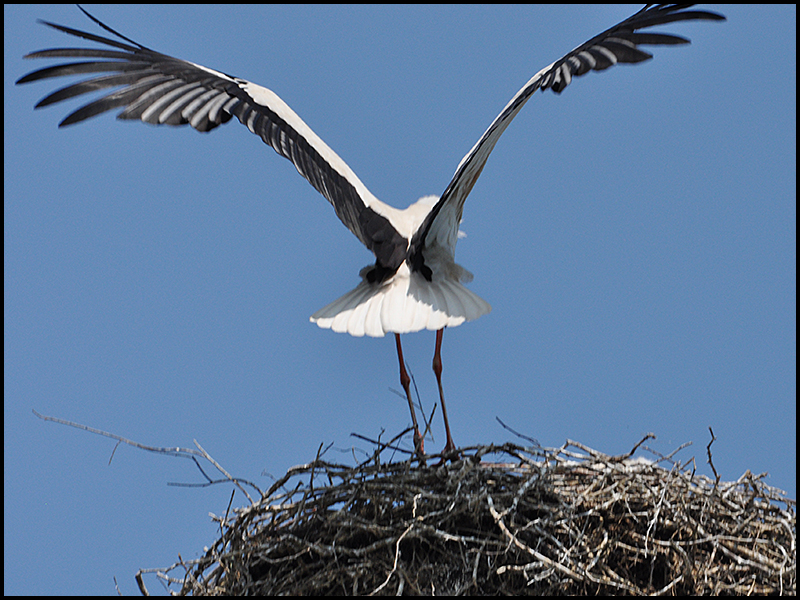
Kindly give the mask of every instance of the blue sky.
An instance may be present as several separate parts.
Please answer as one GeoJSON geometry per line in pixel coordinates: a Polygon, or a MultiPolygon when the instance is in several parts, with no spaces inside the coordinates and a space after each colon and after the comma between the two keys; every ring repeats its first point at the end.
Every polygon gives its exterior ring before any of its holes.
{"type": "MultiPolygon", "coordinates": [[[[290,164],[235,122],[208,134],[116,121],[111,114],[59,131],[56,125],[78,102],[34,112],[32,106],[63,81],[13,86],[18,77],[50,62],[21,60],[27,51],[82,43],[34,23],[39,18],[103,34],[73,6],[4,6],[4,394],[4,590],[6,594],[100,594],[136,592],[134,572],[198,556],[218,535],[208,513],[224,514],[232,490],[227,486],[198,489],[167,487],[168,482],[200,482],[200,475],[186,462],[120,447],[109,465],[113,441],[35,419],[32,410],[97,427],[150,445],[191,447],[196,438],[229,472],[267,487],[290,466],[312,460],[320,444],[333,444],[327,458],[350,462],[370,447],[350,434],[392,436],[410,423],[400,389],[393,339],[352,338],[310,325],[308,315],[356,285],[358,270],[373,259],[290,164]]],[[[457,260],[476,275],[471,288],[493,305],[492,314],[444,333],[443,380],[456,444],[518,442],[494,417],[551,448],[572,438],[606,453],[626,452],[648,431],[658,436],[649,446],[665,454],[690,441],[678,457],[710,475],[704,449],[714,428],[714,465],[726,481],[750,470],[796,498],[796,10],[795,6],[717,6],[729,22],[680,24],[659,28],[692,38],[691,47],[654,48],[655,60],[582,77],[560,95],[536,94],[504,134],[467,202],[457,260]]],[[[288,7],[86,5],[94,15],[143,45],[266,85],[283,98],[353,169],[376,196],[397,207],[443,191],[458,163],[513,94],[539,69],[634,11],[631,7],[584,6],[288,7]]],[[[405,335],[404,350],[427,411],[438,398],[431,366],[434,333],[405,335]]],[[[437,415],[428,449],[444,446],[443,424],[437,415]]]]}

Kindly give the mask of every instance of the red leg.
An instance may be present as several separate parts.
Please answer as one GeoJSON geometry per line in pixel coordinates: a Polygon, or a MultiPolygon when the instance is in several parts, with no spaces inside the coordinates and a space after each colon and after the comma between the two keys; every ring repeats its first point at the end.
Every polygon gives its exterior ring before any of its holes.
{"type": "Polygon", "coordinates": [[[410,378],[406,370],[403,357],[400,336],[399,334],[395,334],[396,338],[396,345],[400,368],[400,378],[401,384],[405,390],[409,405],[414,431],[413,439],[416,453],[420,456],[424,456],[424,442],[420,433],[410,390],[410,378]]]}
{"type": "Polygon", "coordinates": [[[443,416],[445,425],[447,442],[441,454],[448,454],[456,451],[456,447],[452,439],[443,392],[441,380],[442,365],[441,356],[441,347],[443,335],[443,329],[439,329],[436,334],[436,340],[435,351],[433,359],[433,369],[437,379],[443,416]]]}

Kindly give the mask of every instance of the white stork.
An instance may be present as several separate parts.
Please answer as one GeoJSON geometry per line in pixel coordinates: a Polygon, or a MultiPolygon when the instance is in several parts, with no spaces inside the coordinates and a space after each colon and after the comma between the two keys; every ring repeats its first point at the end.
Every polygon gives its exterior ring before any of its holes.
{"type": "Polygon", "coordinates": [[[91,20],[126,43],[48,22],[43,24],[68,34],[107,46],[103,48],[65,48],[33,52],[24,58],[78,58],[91,60],[52,66],[24,75],[17,84],[63,76],[105,73],[55,91],[36,104],[36,109],[87,93],[109,88],[118,89],[71,112],[58,126],[75,124],[112,109],[121,108],[118,119],[136,119],[156,125],[188,126],[205,133],[235,117],[279,154],[290,160],[303,177],[333,205],[334,211],[347,228],[375,255],[375,263],[362,269],[359,286],[311,315],[310,319],[320,327],[357,336],[383,337],[387,332],[395,335],[401,382],[407,396],[414,432],[415,451],[422,456],[424,448],[402,355],[400,335],[425,329],[436,331],[433,367],[437,380],[446,433],[445,456],[456,451],[449,426],[441,382],[441,347],[443,330],[480,317],[492,310],[489,304],[464,286],[473,276],[453,260],[464,203],[501,134],[536,90],[562,92],[574,78],[592,70],[600,71],[618,63],[638,63],[653,57],[638,46],[687,44],[690,40],[670,34],[638,32],[649,27],[685,20],[725,20],[720,14],[671,5],[647,5],[635,14],[584,43],[535,74],[508,103],[460,163],[441,197],[427,196],[401,211],[376,199],[344,161],[319,138],[272,90],[209,68],[153,51],[114,31],[80,8],[91,20]]]}

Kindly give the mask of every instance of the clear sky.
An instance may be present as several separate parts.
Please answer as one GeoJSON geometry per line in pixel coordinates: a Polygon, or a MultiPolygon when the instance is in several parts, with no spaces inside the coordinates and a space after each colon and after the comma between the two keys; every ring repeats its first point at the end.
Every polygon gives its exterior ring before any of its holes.
{"type": "MultiPolygon", "coordinates": [[[[52,62],[21,60],[27,51],[86,43],[36,24],[38,18],[104,34],[72,5],[4,7],[4,588],[5,594],[110,594],[116,578],[123,593],[136,593],[135,571],[197,557],[219,534],[208,513],[224,514],[232,491],[228,485],[199,489],[168,487],[167,482],[201,482],[190,463],[120,447],[109,464],[114,441],[36,419],[31,410],[97,427],[150,445],[191,447],[195,438],[230,472],[266,488],[289,467],[312,460],[320,444],[333,444],[326,458],[350,462],[371,448],[350,434],[394,436],[409,424],[392,338],[356,338],[319,329],[307,317],[354,286],[371,256],[335,217],[331,207],[291,166],[236,121],[209,134],[114,120],[112,113],[61,131],[56,126],[79,102],[33,111],[33,105],[65,81],[13,86],[21,75],[52,62]]],[[[658,436],[649,446],[664,454],[692,441],[678,456],[705,474],[709,425],[716,435],[713,462],[725,481],[736,480],[748,469],[796,496],[796,7],[735,5],[716,8],[729,22],[675,24],[658,29],[691,37],[691,47],[654,47],[655,60],[580,77],[560,96],[537,93],[507,130],[467,202],[456,259],[476,275],[471,288],[494,306],[490,315],[444,333],[443,378],[455,443],[461,445],[518,441],[495,417],[551,448],[572,438],[606,453],[625,453],[648,431],[658,436]]],[[[275,91],[344,159],[378,198],[400,207],[444,189],[460,160],[516,91],[538,70],[634,11],[630,6],[263,7],[86,5],[99,19],[148,47],[254,81],[275,91]]],[[[405,352],[427,414],[438,397],[431,367],[433,332],[405,335],[405,352]]],[[[445,442],[438,414],[426,448],[438,451],[445,442]]],[[[152,577],[150,591],[164,591],[152,577]]]]}

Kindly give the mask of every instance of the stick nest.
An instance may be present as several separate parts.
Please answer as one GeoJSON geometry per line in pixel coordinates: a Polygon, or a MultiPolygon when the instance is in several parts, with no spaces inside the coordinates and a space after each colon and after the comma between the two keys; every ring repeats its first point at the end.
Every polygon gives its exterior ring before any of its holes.
{"type": "Polygon", "coordinates": [[[156,571],[168,585],[181,585],[179,594],[212,595],[264,595],[527,594],[544,595],[671,594],[796,594],[796,502],[747,471],[737,482],[721,483],[695,473],[692,459],[685,466],[661,455],[650,459],[605,455],[572,441],[559,449],[509,445],[462,448],[459,460],[435,466],[414,458],[400,462],[381,462],[386,445],[357,467],[317,460],[292,469],[258,500],[220,520],[221,537],[201,558],[156,571]],[[171,572],[185,570],[185,575],[176,578],[171,572]]]}

